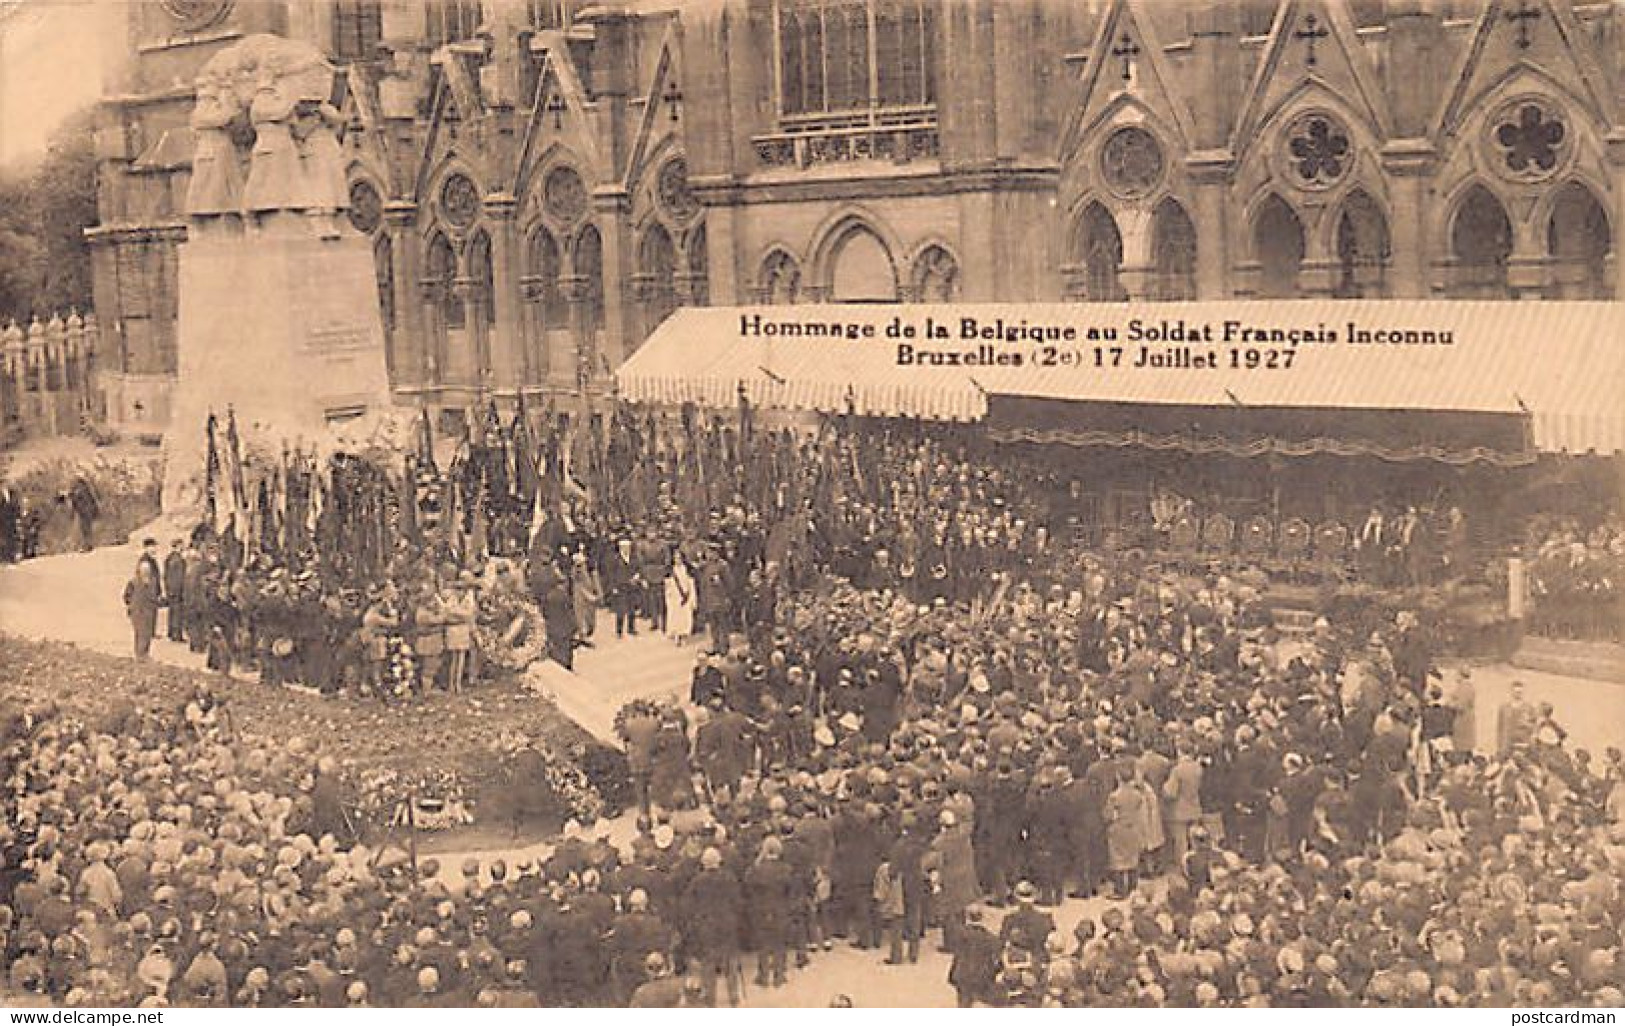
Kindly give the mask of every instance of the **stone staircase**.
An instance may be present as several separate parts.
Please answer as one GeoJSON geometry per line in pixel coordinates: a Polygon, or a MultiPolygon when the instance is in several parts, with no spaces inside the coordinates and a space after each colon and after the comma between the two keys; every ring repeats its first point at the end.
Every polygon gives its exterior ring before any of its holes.
{"type": "Polygon", "coordinates": [[[641,630],[637,637],[615,638],[612,619],[602,613],[594,639],[595,647],[576,650],[573,673],[550,661],[533,666],[531,674],[553,697],[561,711],[603,743],[619,746],[613,727],[615,715],[623,705],[635,699],[673,697],[686,705],[693,666],[701,646],[698,639],[679,645],[662,636],[641,630]]]}

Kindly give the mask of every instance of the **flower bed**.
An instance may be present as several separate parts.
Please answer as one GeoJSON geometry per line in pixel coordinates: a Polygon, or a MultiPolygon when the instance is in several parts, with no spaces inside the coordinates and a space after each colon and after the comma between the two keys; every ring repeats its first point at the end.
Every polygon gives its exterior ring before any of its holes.
{"type": "Polygon", "coordinates": [[[415,800],[412,821],[421,829],[450,830],[474,821],[500,821],[503,808],[520,790],[512,769],[512,754],[524,746],[541,753],[548,811],[536,821],[590,820],[617,814],[626,804],[630,786],[623,757],[599,744],[551,705],[506,680],[460,696],[430,691],[414,702],[386,704],[370,698],[326,697],[309,691],[245,682],[222,683],[221,677],[150,662],[141,663],[63,645],[0,635],[0,724],[10,714],[49,704],[94,726],[123,722],[138,710],[181,711],[200,686],[209,686],[226,701],[222,713],[231,731],[271,752],[302,752],[333,757],[340,765],[347,802],[358,816],[357,828],[369,834],[390,830],[404,804],[415,800]]]}

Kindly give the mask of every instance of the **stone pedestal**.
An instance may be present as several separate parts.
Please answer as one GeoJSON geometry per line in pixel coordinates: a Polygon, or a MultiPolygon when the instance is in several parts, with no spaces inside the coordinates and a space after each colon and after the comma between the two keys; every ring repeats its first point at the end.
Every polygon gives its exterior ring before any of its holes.
{"type": "Polygon", "coordinates": [[[246,233],[229,226],[197,224],[179,254],[178,372],[165,441],[164,512],[175,517],[202,508],[206,450],[206,421],[211,410],[219,416],[222,439],[228,406],[234,409],[241,434],[314,443],[331,422],[386,408],[391,400],[371,246],[346,225],[333,237],[317,237],[303,216],[282,213],[246,233]]]}

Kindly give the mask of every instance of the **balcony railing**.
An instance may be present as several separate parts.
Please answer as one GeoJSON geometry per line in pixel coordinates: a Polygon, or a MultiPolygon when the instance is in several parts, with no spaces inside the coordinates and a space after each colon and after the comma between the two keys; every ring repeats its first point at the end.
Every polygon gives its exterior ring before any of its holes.
{"type": "Polygon", "coordinates": [[[809,167],[820,164],[867,160],[888,160],[898,163],[937,157],[940,149],[935,105],[924,105],[782,118],[778,132],[755,136],[752,140],[759,161],[766,167],[809,167]]]}

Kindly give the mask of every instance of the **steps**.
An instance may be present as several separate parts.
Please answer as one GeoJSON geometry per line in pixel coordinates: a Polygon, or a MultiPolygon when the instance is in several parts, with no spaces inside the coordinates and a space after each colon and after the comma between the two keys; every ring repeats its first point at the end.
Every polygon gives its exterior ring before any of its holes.
{"type": "Polygon", "coordinates": [[[601,613],[593,647],[576,650],[573,673],[550,661],[533,666],[529,674],[550,693],[563,713],[604,743],[619,746],[613,727],[615,715],[625,704],[638,698],[654,699],[673,697],[686,704],[692,671],[700,643],[697,639],[680,645],[664,637],[641,630],[637,637],[615,638],[612,619],[601,613]]]}

